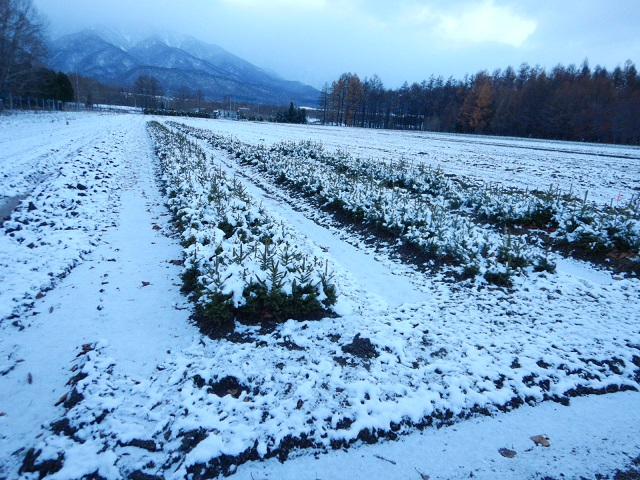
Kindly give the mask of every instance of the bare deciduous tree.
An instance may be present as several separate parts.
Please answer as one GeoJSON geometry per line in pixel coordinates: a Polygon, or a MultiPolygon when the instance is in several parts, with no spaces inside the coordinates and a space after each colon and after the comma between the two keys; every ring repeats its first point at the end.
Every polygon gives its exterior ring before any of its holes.
{"type": "Polygon", "coordinates": [[[0,0],[0,96],[18,92],[28,80],[31,73],[46,54],[45,21],[33,5],[31,0],[0,0]]]}
{"type": "Polygon", "coordinates": [[[140,75],[136,80],[133,86],[133,89],[137,99],[138,107],[156,109],[159,103],[159,98],[163,93],[158,79],[152,76],[144,75],[140,75]]]}

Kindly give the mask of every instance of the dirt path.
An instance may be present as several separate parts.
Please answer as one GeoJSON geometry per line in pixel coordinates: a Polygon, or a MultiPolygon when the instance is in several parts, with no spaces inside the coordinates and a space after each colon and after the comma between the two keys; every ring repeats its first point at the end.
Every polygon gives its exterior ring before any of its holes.
{"type": "Polygon", "coordinates": [[[162,199],[155,182],[152,157],[141,122],[132,132],[123,130],[118,133],[126,138],[129,148],[121,179],[121,201],[115,227],[106,230],[101,243],[85,262],[79,265],[56,287],[35,303],[30,325],[22,331],[11,329],[4,330],[3,346],[11,348],[7,355],[14,363],[12,370],[1,378],[0,411],[4,413],[0,435],[0,458],[12,460],[0,462],[0,476],[13,477],[24,455],[23,447],[34,444],[41,425],[46,425],[61,416],[62,406],[54,406],[68,390],[66,383],[72,374],[70,369],[83,344],[102,344],[112,359],[116,372],[135,378],[146,377],[161,364],[168,351],[181,348],[190,342],[197,330],[188,323],[189,308],[178,289],[180,268],[171,264],[168,260],[180,258],[180,246],[165,234],[169,232],[162,199]],[[11,432],[10,438],[1,432],[11,432]]]}

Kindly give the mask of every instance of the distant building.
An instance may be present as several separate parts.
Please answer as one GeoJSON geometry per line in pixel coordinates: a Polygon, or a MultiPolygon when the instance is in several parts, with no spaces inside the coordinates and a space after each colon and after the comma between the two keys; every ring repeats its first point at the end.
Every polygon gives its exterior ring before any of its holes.
{"type": "Polygon", "coordinates": [[[215,118],[220,118],[234,120],[238,120],[239,118],[238,112],[233,110],[228,110],[220,109],[216,111],[215,112],[215,118]]]}

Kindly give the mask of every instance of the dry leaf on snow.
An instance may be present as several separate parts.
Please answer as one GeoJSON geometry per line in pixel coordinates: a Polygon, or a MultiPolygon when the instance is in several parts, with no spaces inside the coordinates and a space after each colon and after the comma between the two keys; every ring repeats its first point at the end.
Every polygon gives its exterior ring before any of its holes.
{"type": "Polygon", "coordinates": [[[141,282],[143,287],[145,287],[151,285],[151,282],[143,281],[141,282]]]}
{"type": "Polygon", "coordinates": [[[518,454],[514,451],[506,448],[501,448],[497,451],[504,457],[509,458],[513,458],[518,454]]]}
{"type": "Polygon", "coordinates": [[[91,351],[94,350],[94,345],[90,343],[87,343],[82,345],[82,351],[79,353],[78,353],[77,357],[79,357],[86,354],[91,351]]]}
{"type": "Polygon", "coordinates": [[[545,447],[549,447],[550,443],[547,436],[545,435],[539,435],[529,438],[537,445],[541,445],[545,447]]]}

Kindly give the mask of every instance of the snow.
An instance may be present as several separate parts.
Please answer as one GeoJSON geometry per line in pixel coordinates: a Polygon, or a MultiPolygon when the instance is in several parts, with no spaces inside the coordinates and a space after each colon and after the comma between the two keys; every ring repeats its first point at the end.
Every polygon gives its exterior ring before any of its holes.
{"type": "MultiPolygon", "coordinates": [[[[37,462],[64,457],[61,467],[46,478],[71,479],[97,473],[104,478],[127,478],[135,472],[173,479],[223,470],[239,478],[421,478],[530,478],[610,475],[640,455],[640,395],[639,279],[554,254],[558,273],[531,273],[516,278],[514,289],[452,284],[437,274],[425,275],[337,224],[304,200],[292,196],[227,153],[194,138],[215,165],[243,183],[248,194],[295,238],[299,249],[330,263],[340,296],[334,310],[341,316],[317,321],[287,321],[271,332],[240,324],[235,331],[241,340],[204,338],[189,319],[193,306],[180,294],[182,249],[158,185],[158,164],[146,126],[147,116],[82,112],[0,117],[0,196],[22,199],[3,226],[0,241],[0,478],[38,478],[39,474],[20,469],[29,449],[40,452],[37,462]],[[357,357],[347,347],[359,337],[369,339],[377,356],[357,357]],[[209,390],[226,377],[235,377],[240,386],[221,397],[209,390]],[[246,461],[216,471],[217,459],[248,453],[246,461]],[[293,449],[288,458],[282,446],[292,439],[306,439],[309,448],[293,449]],[[551,447],[536,446],[529,437],[547,434],[551,447]],[[390,438],[371,446],[365,430],[390,438]],[[500,456],[499,448],[515,450],[515,459],[500,456]],[[204,431],[200,441],[186,441],[204,431]]],[[[547,188],[551,177],[563,188],[589,189],[589,195],[608,203],[614,189],[634,193],[640,173],[638,148],[507,139],[188,119],[183,123],[234,135],[252,146],[286,140],[309,139],[378,159],[400,155],[429,160],[458,175],[523,187],[547,188]],[[506,170],[517,161],[517,172],[506,170]]]]}
{"type": "MultiPolygon", "coordinates": [[[[82,344],[100,342],[118,362],[118,366],[137,378],[147,377],[164,358],[168,350],[190,342],[196,330],[187,323],[188,305],[173,285],[179,282],[179,268],[166,262],[180,253],[174,241],[152,229],[152,223],[161,222],[166,214],[158,194],[143,123],[139,118],[131,116],[77,115],[69,118],[71,129],[67,132],[64,118],[42,115],[38,117],[20,118],[27,126],[15,121],[16,117],[8,117],[16,128],[3,142],[6,147],[12,137],[20,146],[24,160],[31,159],[32,165],[24,161],[22,175],[29,168],[40,169],[43,161],[57,161],[33,155],[22,139],[33,132],[24,128],[38,121],[40,130],[48,128],[51,120],[55,120],[57,142],[69,145],[60,157],[84,163],[83,168],[90,168],[92,161],[77,151],[100,148],[115,167],[104,173],[116,179],[107,186],[108,194],[81,198],[97,200],[97,205],[84,203],[91,212],[79,227],[91,226],[90,238],[77,247],[52,245],[34,249],[28,265],[16,262],[28,249],[4,236],[2,252],[3,318],[11,311],[17,318],[2,321],[1,360],[12,370],[0,379],[3,384],[0,405],[2,428],[0,451],[4,470],[22,459],[12,453],[32,444],[41,427],[59,416],[60,408],[53,406],[68,389],[65,385],[71,375],[70,368],[82,344]],[[55,279],[77,261],[70,281],[55,279]],[[35,292],[49,288],[55,285],[41,300],[35,300],[35,292]],[[98,236],[101,240],[96,248],[87,242],[98,236]],[[26,327],[21,331],[10,323],[17,322],[26,327]],[[24,308],[24,297],[34,307],[24,308]],[[152,284],[142,288],[142,281],[152,284]]],[[[66,191],[66,187],[53,188],[54,182],[42,182],[42,189],[54,198],[66,191]]],[[[30,189],[32,185],[15,181],[16,188],[30,189]]],[[[2,170],[16,165],[5,165],[3,154],[2,170]]],[[[51,211],[52,218],[57,219],[61,214],[51,211]]],[[[39,148],[36,135],[35,148],[39,148]]]]}
{"type": "Polygon", "coordinates": [[[478,418],[460,423],[453,427],[424,431],[399,440],[348,451],[333,451],[321,456],[305,455],[291,459],[282,464],[276,459],[242,465],[232,479],[251,480],[316,478],[323,479],[412,478],[419,480],[421,473],[435,480],[473,478],[481,480],[542,478],[549,474],[557,478],[592,478],[598,473],[615,470],[629,458],[626,442],[637,443],[640,406],[637,393],[625,393],[595,397],[574,399],[570,408],[548,403],[533,407],[527,406],[507,414],[502,413],[490,418],[478,418]],[[549,437],[551,446],[547,448],[535,445],[529,437],[543,433],[549,437]],[[517,456],[511,459],[503,457],[497,452],[501,447],[517,451],[517,456]]]}
{"type": "MultiPolygon", "coordinates": [[[[346,150],[364,158],[398,160],[402,158],[424,162],[464,177],[510,186],[546,190],[552,185],[564,192],[572,192],[580,197],[588,191],[589,198],[608,204],[620,194],[625,200],[638,193],[637,180],[640,176],[640,146],[617,146],[583,143],[453,134],[350,128],[338,128],[319,125],[293,125],[283,128],[264,122],[237,122],[221,120],[215,123],[216,132],[235,135],[241,141],[269,144],[285,141],[319,140],[328,148],[346,150]]],[[[200,119],[182,119],[182,123],[199,127],[211,125],[208,121],[200,119]]]]}

